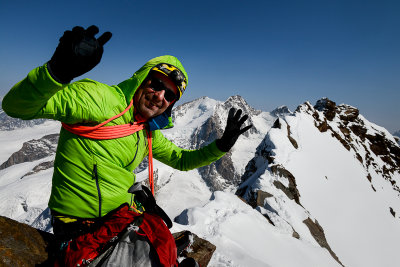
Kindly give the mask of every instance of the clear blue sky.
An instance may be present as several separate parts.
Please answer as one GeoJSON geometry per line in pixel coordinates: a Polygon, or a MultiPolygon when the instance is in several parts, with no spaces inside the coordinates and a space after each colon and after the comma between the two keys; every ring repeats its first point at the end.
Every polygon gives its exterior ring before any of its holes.
{"type": "Polygon", "coordinates": [[[177,1],[171,0],[157,1],[116,0],[112,1],[56,1],[0,0],[0,96],[4,95],[11,86],[26,76],[31,69],[45,63],[52,55],[63,32],[77,25],[87,27],[93,24],[99,26],[101,32],[110,30],[114,35],[106,45],[102,61],[95,69],[83,76],[111,84],[116,84],[129,77],[150,58],[165,54],[175,55],[181,60],[189,75],[189,86],[183,98],[185,102],[203,96],[207,96],[219,100],[226,100],[229,96],[238,94],[243,96],[249,104],[258,109],[270,111],[279,106],[286,105],[292,110],[305,101],[309,101],[313,104],[322,97],[327,97],[339,104],[344,103],[357,107],[366,118],[386,128],[391,132],[400,129],[400,1],[353,1],[349,0],[289,1],[268,0],[262,1],[177,1]]]}

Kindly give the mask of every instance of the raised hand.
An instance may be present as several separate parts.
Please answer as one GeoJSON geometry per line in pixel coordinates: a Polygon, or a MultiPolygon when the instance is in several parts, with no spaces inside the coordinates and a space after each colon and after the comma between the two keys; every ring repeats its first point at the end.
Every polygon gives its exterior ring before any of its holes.
{"type": "Polygon", "coordinates": [[[52,77],[57,81],[61,83],[69,83],[72,79],[81,75],[93,69],[100,61],[102,57],[104,44],[109,41],[112,35],[111,32],[104,32],[97,40],[95,36],[99,31],[98,27],[93,25],[85,29],[79,26],[74,27],[71,31],[65,31],[62,37],[60,38],[58,46],[47,66],[52,77]]]}
{"type": "Polygon", "coordinates": [[[229,111],[226,127],[222,137],[216,141],[216,144],[219,149],[224,152],[228,152],[233,146],[236,142],[239,136],[251,128],[254,125],[249,125],[241,129],[241,128],[244,123],[248,118],[248,115],[243,115],[245,116],[241,117],[242,111],[240,108],[236,113],[236,108],[231,108],[229,111]]]}

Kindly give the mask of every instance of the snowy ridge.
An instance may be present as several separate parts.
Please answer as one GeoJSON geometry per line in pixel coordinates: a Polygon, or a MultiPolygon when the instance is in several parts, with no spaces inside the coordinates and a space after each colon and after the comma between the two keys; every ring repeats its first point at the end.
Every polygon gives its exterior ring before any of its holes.
{"type": "Polygon", "coordinates": [[[49,120],[43,119],[38,119],[26,121],[19,119],[9,117],[2,109],[1,106],[1,100],[0,103],[0,131],[9,131],[22,128],[31,127],[35,125],[40,125],[49,120]]]}
{"type": "MultiPolygon", "coordinates": [[[[195,149],[211,142],[222,135],[229,109],[233,107],[242,109],[249,117],[249,121],[254,127],[240,138],[232,150],[216,163],[196,170],[181,172],[155,161],[156,197],[159,204],[175,222],[172,232],[187,229],[212,242],[217,248],[208,266],[396,266],[397,244],[400,237],[400,203],[399,199],[400,167],[400,148],[392,134],[363,117],[356,108],[344,104],[338,105],[328,99],[320,99],[314,107],[308,102],[301,105],[293,113],[284,105],[269,113],[252,109],[241,96],[233,96],[223,102],[204,97],[176,107],[173,111],[174,128],[163,131],[165,136],[179,146],[188,149],[195,149]]],[[[29,224],[42,230],[51,231],[50,214],[47,205],[51,187],[52,163],[54,156],[54,139],[60,128],[59,123],[49,121],[40,125],[8,131],[0,130],[0,145],[4,148],[0,154],[0,165],[12,158],[14,163],[6,166],[0,171],[0,214],[29,224]],[[29,153],[42,156],[19,160],[29,153]]],[[[138,182],[147,179],[146,163],[136,170],[138,182]]]]}
{"type": "Polygon", "coordinates": [[[323,229],[324,241],[313,233],[314,239],[323,247],[327,248],[333,257],[338,256],[338,262],[348,266],[394,266],[395,240],[400,237],[399,218],[395,211],[399,208],[399,197],[397,184],[400,180],[399,165],[398,160],[400,153],[390,134],[384,129],[369,122],[359,114],[355,108],[345,105],[336,106],[333,102],[323,98],[314,108],[308,102],[298,107],[295,113],[278,120],[258,148],[255,156],[249,163],[243,176],[244,181],[237,192],[256,207],[276,226],[290,229],[283,221],[292,227],[293,235],[299,234],[300,239],[311,240],[308,234],[299,230],[302,223],[307,224],[303,216],[291,216],[300,212],[293,209],[293,204],[298,203],[296,208],[310,217],[310,221],[320,225],[323,229]],[[378,148],[372,148],[377,135],[379,140],[381,149],[385,148],[387,152],[377,152],[378,148]],[[364,132],[368,133],[369,137],[357,134],[360,129],[364,132]],[[384,248],[372,244],[383,244],[377,240],[385,240],[384,248]]]}

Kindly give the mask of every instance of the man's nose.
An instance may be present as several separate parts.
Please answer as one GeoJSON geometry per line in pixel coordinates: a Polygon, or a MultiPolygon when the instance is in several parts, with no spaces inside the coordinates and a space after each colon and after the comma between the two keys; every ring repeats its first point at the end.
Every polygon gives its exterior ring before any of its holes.
{"type": "Polygon", "coordinates": [[[162,101],[164,100],[165,90],[161,90],[159,91],[155,91],[154,96],[155,97],[157,101],[162,101]]]}

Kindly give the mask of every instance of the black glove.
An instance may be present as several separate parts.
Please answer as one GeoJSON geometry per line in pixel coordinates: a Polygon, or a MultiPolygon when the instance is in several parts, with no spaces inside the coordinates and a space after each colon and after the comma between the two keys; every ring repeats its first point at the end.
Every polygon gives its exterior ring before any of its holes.
{"type": "Polygon", "coordinates": [[[72,79],[81,75],[91,70],[100,62],[103,52],[103,45],[110,40],[112,35],[110,32],[106,32],[97,39],[94,37],[99,31],[98,27],[93,25],[85,30],[81,27],[77,26],[72,29],[72,31],[65,31],[62,37],[60,38],[58,46],[47,66],[52,77],[57,81],[64,84],[69,83],[72,79]]]}
{"type": "Polygon", "coordinates": [[[241,128],[244,122],[248,119],[248,115],[244,115],[241,119],[242,110],[240,109],[236,112],[235,108],[231,108],[228,115],[227,124],[224,132],[222,137],[219,139],[217,139],[216,144],[219,149],[224,152],[228,152],[233,146],[237,140],[239,136],[248,130],[253,126],[251,125],[246,126],[242,130],[241,128]]]}

